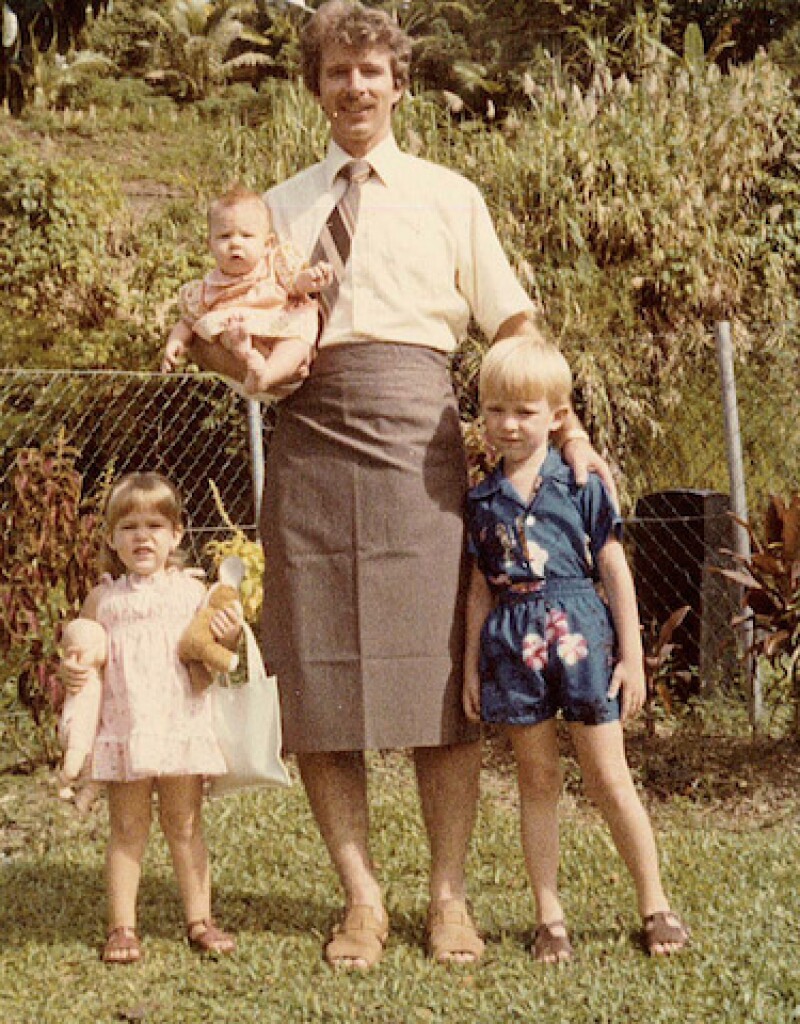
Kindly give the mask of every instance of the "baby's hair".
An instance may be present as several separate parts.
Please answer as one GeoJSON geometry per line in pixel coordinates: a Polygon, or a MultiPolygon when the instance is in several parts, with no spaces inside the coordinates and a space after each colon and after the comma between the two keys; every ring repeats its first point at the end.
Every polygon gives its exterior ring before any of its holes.
{"type": "Polygon", "coordinates": [[[269,211],[262,195],[250,189],[242,183],[238,181],[233,183],[218,197],[210,202],[207,215],[209,225],[214,217],[219,211],[247,203],[252,203],[262,208],[268,224],[271,222],[269,211]]]}
{"type": "Polygon", "coordinates": [[[520,335],[500,340],[492,345],[483,358],[479,379],[479,396],[482,404],[492,399],[535,400],[545,398],[553,410],[570,404],[572,388],[572,375],[569,365],[557,346],[548,341],[520,335]]]}
{"type": "MultiPolygon", "coordinates": [[[[176,528],[183,528],[183,501],[175,486],[165,477],[155,472],[132,472],[122,476],[114,483],[107,498],[104,510],[106,533],[100,554],[100,569],[116,577],[126,574],[126,569],[119,557],[108,542],[110,535],[121,518],[133,512],[145,510],[152,511],[164,516],[176,528]]],[[[178,550],[169,555],[168,565],[181,565],[184,557],[178,550]]]]}

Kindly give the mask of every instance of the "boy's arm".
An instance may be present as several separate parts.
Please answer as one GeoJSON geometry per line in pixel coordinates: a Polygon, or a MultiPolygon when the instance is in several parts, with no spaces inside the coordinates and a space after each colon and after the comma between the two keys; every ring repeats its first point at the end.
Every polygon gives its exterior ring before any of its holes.
{"type": "Polygon", "coordinates": [[[479,663],[481,629],[494,604],[494,600],[485,576],[473,561],[468,588],[466,602],[465,652],[464,659],[463,705],[466,716],[471,722],[479,722],[481,709],[479,663]]]}
{"type": "Polygon", "coordinates": [[[621,711],[623,721],[636,715],[642,708],[646,694],[642,640],[634,583],[621,542],[614,538],[609,538],[598,554],[597,561],[601,578],[610,606],[618,643],[619,658],[614,670],[608,695],[613,698],[621,691],[621,711]]]}

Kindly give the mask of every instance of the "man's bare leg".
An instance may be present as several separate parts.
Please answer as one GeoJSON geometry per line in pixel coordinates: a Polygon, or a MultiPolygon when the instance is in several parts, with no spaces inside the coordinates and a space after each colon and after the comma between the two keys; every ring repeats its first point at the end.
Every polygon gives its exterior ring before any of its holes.
{"type": "MultiPolygon", "coordinates": [[[[431,852],[430,893],[432,913],[448,905],[460,914],[458,905],[464,903],[466,897],[465,878],[466,859],[477,812],[481,751],[479,742],[435,748],[418,748],[414,751],[417,779],[423,815],[431,852]]],[[[482,950],[474,940],[461,949],[457,949],[458,941],[453,943],[453,951],[436,956],[442,961],[471,962],[478,959],[482,950]]]]}
{"type": "MultiPolygon", "coordinates": [[[[366,768],[363,753],[350,751],[298,754],[297,758],[302,780],[316,821],[345,894],[346,910],[359,905],[372,907],[377,920],[382,919],[384,914],[381,891],[371,862],[368,843],[369,825],[366,768]]],[[[361,969],[369,965],[361,958],[336,957],[336,965],[361,969]]]]}

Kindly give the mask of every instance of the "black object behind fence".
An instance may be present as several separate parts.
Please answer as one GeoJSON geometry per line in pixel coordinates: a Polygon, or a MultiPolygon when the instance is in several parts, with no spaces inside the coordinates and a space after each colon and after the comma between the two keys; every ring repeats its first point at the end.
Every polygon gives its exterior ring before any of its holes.
{"type": "Polygon", "coordinates": [[[674,667],[696,673],[696,684],[689,689],[696,690],[737,672],[736,643],[731,621],[738,607],[736,589],[712,568],[731,564],[723,550],[732,548],[733,538],[728,495],[708,490],[668,490],[643,496],[636,503],[635,516],[628,524],[628,536],[633,546],[633,563],[641,616],[646,633],[663,624],[674,610],[687,604],[692,609],[672,638],[678,646],[673,655],[674,667]]]}

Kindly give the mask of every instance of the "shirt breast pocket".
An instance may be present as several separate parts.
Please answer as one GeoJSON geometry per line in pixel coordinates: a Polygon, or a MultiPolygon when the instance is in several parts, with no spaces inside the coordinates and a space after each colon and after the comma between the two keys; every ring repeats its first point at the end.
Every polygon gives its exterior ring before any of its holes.
{"type": "Polygon", "coordinates": [[[381,261],[394,288],[404,295],[408,292],[428,294],[453,286],[455,278],[455,266],[453,245],[442,223],[437,221],[435,211],[422,206],[407,208],[397,208],[378,211],[371,225],[370,238],[370,253],[381,261]]]}

